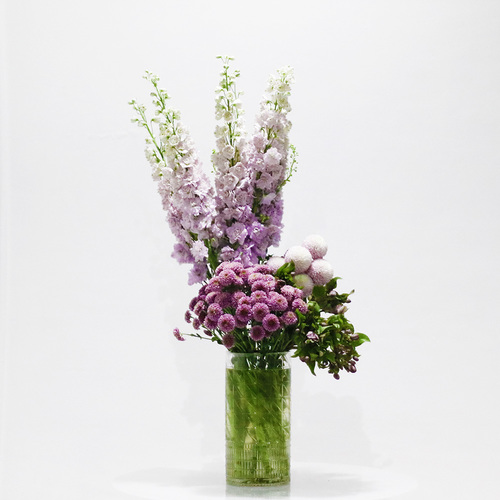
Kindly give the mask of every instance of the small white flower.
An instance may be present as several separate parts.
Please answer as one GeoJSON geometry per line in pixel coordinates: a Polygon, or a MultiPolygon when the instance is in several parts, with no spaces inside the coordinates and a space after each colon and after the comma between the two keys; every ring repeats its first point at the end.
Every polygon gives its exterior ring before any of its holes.
{"type": "Polygon", "coordinates": [[[225,158],[229,159],[233,158],[235,153],[235,149],[231,146],[230,145],[226,145],[222,150],[222,154],[225,158]]]}
{"type": "Polygon", "coordinates": [[[325,285],[333,278],[334,274],[333,268],[329,262],[323,259],[317,259],[312,262],[310,267],[307,272],[308,274],[316,285],[325,285]]]}
{"type": "Polygon", "coordinates": [[[319,259],[323,258],[326,254],[328,249],[328,245],[322,236],[318,235],[310,235],[303,241],[303,246],[309,250],[314,260],[315,259],[319,259]]]}
{"type": "Polygon", "coordinates": [[[295,272],[299,274],[306,272],[313,260],[312,256],[307,248],[300,246],[292,246],[286,251],[285,258],[286,262],[290,262],[293,261],[295,265],[295,272]]]}
{"type": "Polygon", "coordinates": [[[168,142],[170,145],[174,147],[178,145],[180,141],[179,137],[177,135],[173,135],[169,137],[168,142]]]}
{"type": "Polygon", "coordinates": [[[277,271],[280,267],[286,263],[284,258],[283,257],[273,256],[268,260],[266,264],[270,267],[273,273],[277,271]]]}

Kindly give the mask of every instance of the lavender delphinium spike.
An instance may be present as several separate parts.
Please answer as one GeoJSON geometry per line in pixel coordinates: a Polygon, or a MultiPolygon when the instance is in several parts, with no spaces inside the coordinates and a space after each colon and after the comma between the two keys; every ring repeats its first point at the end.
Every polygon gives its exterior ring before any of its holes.
{"type": "Polygon", "coordinates": [[[135,119],[139,126],[146,128],[150,137],[147,139],[146,156],[153,169],[153,178],[158,184],[158,190],[161,196],[163,208],[167,213],[167,220],[171,230],[177,240],[172,256],[181,263],[192,263],[193,267],[189,276],[189,284],[201,282],[207,277],[208,243],[213,237],[215,210],[214,191],[208,178],[204,172],[188,131],[179,120],[181,114],[166,107],[166,102],[169,97],[166,92],[158,87],[158,77],[147,71],[145,78],[152,83],[154,90],[151,94],[156,110],[155,118],[148,121],[145,115],[145,108],[131,101],[140,118],[135,119]],[[158,136],[152,131],[155,123],[159,130],[158,136]]]}

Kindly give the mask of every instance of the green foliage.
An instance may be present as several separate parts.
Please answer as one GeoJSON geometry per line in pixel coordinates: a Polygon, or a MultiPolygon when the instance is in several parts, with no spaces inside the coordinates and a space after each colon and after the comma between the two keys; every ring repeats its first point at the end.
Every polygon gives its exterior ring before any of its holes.
{"type": "Polygon", "coordinates": [[[294,342],[296,346],[296,350],[293,356],[299,358],[306,364],[314,375],[316,368],[326,369],[338,380],[341,369],[352,373],[356,372],[356,363],[359,359],[358,347],[365,342],[371,340],[365,335],[355,331],[354,327],[347,319],[344,314],[347,309],[345,304],[350,302],[349,296],[354,292],[340,294],[335,290],[339,278],[333,278],[329,283],[323,286],[315,286],[311,297],[308,303],[308,311],[304,314],[298,312],[299,322],[295,331],[294,342]]]}

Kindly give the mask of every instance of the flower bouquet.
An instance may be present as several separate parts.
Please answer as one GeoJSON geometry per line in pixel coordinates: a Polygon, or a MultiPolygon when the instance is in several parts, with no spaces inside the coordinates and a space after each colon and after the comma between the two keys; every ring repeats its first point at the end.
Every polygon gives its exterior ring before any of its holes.
{"type": "Polygon", "coordinates": [[[297,166],[297,154],[288,137],[291,126],[289,97],[293,76],[291,68],[281,69],[271,78],[257,118],[254,134],[249,136],[244,131],[240,95],[236,85],[240,72],[230,70],[230,57],[220,57],[223,67],[216,95],[216,145],[211,157],[214,175],[213,183],[204,172],[188,131],[180,120],[180,113],[167,105],[169,94],[159,86],[159,77],[147,71],[145,77],[152,85],[154,116],[148,119],[145,106],[130,102],[137,114],[133,121],[147,130],[146,156],[150,163],[170,228],[177,239],[172,256],[182,263],[191,264],[188,284],[202,283],[184,317],[193,329],[189,334],[174,328],[174,336],[181,341],[190,336],[221,344],[228,350],[226,374],[226,476],[228,484],[243,485],[285,484],[289,482],[290,396],[290,352],[306,364],[314,375],[317,368],[327,370],[337,380],[342,370],[354,373],[359,356],[357,349],[369,337],[356,331],[345,316],[351,293],[339,293],[332,266],[326,259],[327,244],[320,235],[311,235],[300,244],[290,248],[282,255],[273,255],[268,249],[278,246],[283,225],[283,188],[290,180],[297,166]]]}

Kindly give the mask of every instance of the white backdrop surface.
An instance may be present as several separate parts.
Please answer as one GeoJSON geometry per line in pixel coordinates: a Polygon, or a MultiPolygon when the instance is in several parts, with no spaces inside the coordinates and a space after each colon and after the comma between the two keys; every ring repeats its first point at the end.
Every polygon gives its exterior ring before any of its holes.
{"type": "MultiPolygon", "coordinates": [[[[183,325],[183,312],[195,290],[187,286],[187,270],[169,258],[173,244],[143,152],[143,131],[131,124],[130,98],[149,103],[149,89],[141,77],[146,69],[159,74],[195,141],[208,171],[214,129],[213,105],[220,66],[216,54],[235,55],[249,131],[269,74],[285,64],[295,67],[296,82],[292,94],[292,140],[299,152],[299,170],[285,192],[285,228],[280,252],[312,233],[321,233],[330,243],[329,257],[345,291],[356,289],[348,318],[373,341],[363,347],[357,374],[335,381],[323,373],[314,378],[299,361],[293,367],[293,461],[332,464],[333,471],[372,471],[367,475],[351,473],[348,489],[333,480],[332,498],[385,498],[384,494],[401,500],[499,498],[500,454],[499,286],[500,224],[500,3],[486,0],[362,1],[132,1],[90,0],[83,2],[8,0],[1,6],[1,175],[0,498],[7,500],[125,499],[131,497],[115,486],[118,477],[133,477],[154,483],[156,476],[146,472],[179,470],[192,471],[194,485],[209,476],[195,473],[223,460],[224,349],[192,340],[181,344],[171,337],[173,327],[183,325]],[[385,479],[407,477],[409,488],[370,491],[370,479],[378,471],[385,479]]],[[[311,496],[328,497],[329,492],[311,485],[311,496]]]]}

